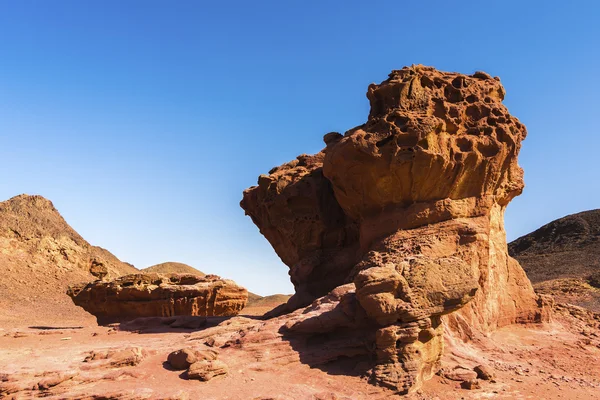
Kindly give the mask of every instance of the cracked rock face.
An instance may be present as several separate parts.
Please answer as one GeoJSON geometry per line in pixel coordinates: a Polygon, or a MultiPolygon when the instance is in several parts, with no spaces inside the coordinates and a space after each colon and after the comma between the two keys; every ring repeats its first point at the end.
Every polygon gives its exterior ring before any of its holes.
{"type": "Polygon", "coordinates": [[[143,274],[139,273],[124,276],[111,281],[97,281],[90,283],[70,286],[68,292],[74,303],[97,317],[99,323],[106,323],[129,320],[142,317],[205,316],[233,316],[238,314],[247,303],[248,291],[231,280],[222,279],[215,275],[200,276],[185,274],[162,275],[154,273],[143,274]]]}
{"type": "Polygon", "coordinates": [[[259,177],[258,185],[245,191],[241,205],[289,268],[296,293],[279,314],[310,305],[293,324],[287,322],[282,330],[292,336],[328,335],[323,343],[331,357],[371,356],[370,374],[372,381],[404,393],[414,389],[440,369],[444,331],[466,340],[476,332],[488,332],[506,324],[539,320],[544,317],[528,278],[516,261],[508,256],[503,220],[504,207],[524,189],[522,169],[517,164],[518,153],[527,129],[502,104],[505,92],[498,79],[481,72],[470,75],[441,72],[429,67],[415,66],[392,72],[386,81],[369,87],[367,95],[372,107],[367,122],[341,135],[333,132],[324,136],[326,146],[318,155],[304,155],[259,177]]]}

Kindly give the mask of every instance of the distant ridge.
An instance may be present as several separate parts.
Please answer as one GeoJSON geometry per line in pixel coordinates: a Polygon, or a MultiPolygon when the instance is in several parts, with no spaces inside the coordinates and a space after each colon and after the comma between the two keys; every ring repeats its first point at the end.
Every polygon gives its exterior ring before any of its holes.
{"type": "Polygon", "coordinates": [[[140,271],[145,272],[159,273],[166,274],[172,273],[185,274],[192,274],[200,276],[205,276],[205,273],[194,268],[186,264],[177,262],[166,262],[158,264],[143,269],[140,271]]]}
{"type": "Polygon", "coordinates": [[[600,208],[566,216],[551,222],[530,233],[519,238],[509,244],[509,253],[520,262],[538,292],[552,294],[561,302],[568,302],[589,308],[600,313],[600,253],[600,208]]]}
{"type": "Polygon", "coordinates": [[[519,260],[532,282],[539,282],[557,278],[566,277],[582,278],[600,270],[600,209],[596,209],[566,216],[551,222],[530,233],[515,240],[508,245],[510,254],[519,260]]]}

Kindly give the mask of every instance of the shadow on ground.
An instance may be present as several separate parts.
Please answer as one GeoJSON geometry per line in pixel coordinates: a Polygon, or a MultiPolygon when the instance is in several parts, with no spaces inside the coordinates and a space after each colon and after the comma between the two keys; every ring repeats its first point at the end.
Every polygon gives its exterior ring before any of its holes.
{"type": "MultiPolygon", "coordinates": [[[[189,316],[176,316],[174,317],[153,317],[137,318],[133,320],[117,323],[107,324],[110,326],[121,331],[127,331],[145,334],[152,333],[187,332],[193,332],[216,326],[221,323],[234,317],[211,317],[189,316]]],[[[245,318],[250,318],[259,320],[263,317],[255,316],[245,316],[245,318]]]]}

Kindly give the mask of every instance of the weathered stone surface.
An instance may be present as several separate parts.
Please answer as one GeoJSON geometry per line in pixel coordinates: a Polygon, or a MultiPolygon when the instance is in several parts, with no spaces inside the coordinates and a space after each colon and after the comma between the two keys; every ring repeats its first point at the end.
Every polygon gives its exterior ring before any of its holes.
{"type": "Polygon", "coordinates": [[[189,367],[187,374],[189,379],[195,379],[203,381],[208,381],[218,376],[225,375],[228,373],[228,369],[227,365],[223,362],[218,360],[205,360],[196,362],[189,367]]]}
{"type": "Polygon", "coordinates": [[[217,359],[218,353],[216,350],[207,348],[201,349],[184,348],[170,353],[168,356],[167,361],[174,370],[184,370],[189,368],[190,366],[198,361],[202,361],[206,360],[208,361],[217,359]]]}
{"type": "Polygon", "coordinates": [[[456,381],[469,381],[476,380],[478,375],[474,370],[467,369],[465,368],[459,367],[448,371],[445,371],[443,375],[445,378],[456,381]]]}
{"type": "Polygon", "coordinates": [[[472,379],[474,380],[470,380],[461,382],[461,388],[468,390],[474,390],[479,389],[482,387],[477,379],[472,379]]]}
{"type": "Polygon", "coordinates": [[[197,361],[197,358],[194,350],[186,348],[172,352],[168,355],[167,361],[173,369],[178,370],[184,370],[189,368],[189,366],[197,361]]]}
{"type": "MultiPolygon", "coordinates": [[[[316,364],[346,357],[375,359],[369,371],[373,382],[403,392],[414,390],[439,370],[445,331],[463,341],[511,323],[541,320],[546,317],[527,277],[517,262],[508,256],[503,217],[505,206],[523,190],[523,173],[516,160],[527,129],[503,107],[504,90],[498,79],[481,72],[469,75],[441,72],[429,67],[415,66],[393,71],[381,85],[371,85],[367,94],[372,106],[367,122],[343,134],[329,133],[323,138],[327,146],[315,156],[304,155],[259,177],[258,185],[245,191],[241,205],[290,270],[296,294],[272,315],[288,312],[314,302],[300,312],[281,317],[282,332],[296,344],[302,361],[316,364]]],[[[259,340],[253,333],[243,340],[259,340]]]]}
{"type": "Polygon", "coordinates": [[[208,275],[203,277],[182,274],[162,275],[152,273],[146,274],[140,274],[129,275],[107,282],[98,281],[86,284],[74,285],[69,288],[68,293],[76,304],[97,317],[98,321],[102,323],[129,320],[140,317],[169,317],[182,315],[189,316],[230,316],[237,315],[246,304],[248,296],[248,291],[230,280],[225,280],[213,275],[208,275]]]}
{"type": "Polygon", "coordinates": [[[476,372],[477,376],[477,378],[484,380],[493,380],[494,378],[494,373],[492,369],[488,366],[484,365],[479,365],[473,368],[474,372],[476,372]]]}
{"type": "Polygon", "coordinates": [[[325,295],[332,289],[344,283],[348,270],[355,261],[355,253],[358,248],[358,228],[355,222],[348,219],[335,198],[331,184],[323,175],[322,165],[325,153],[323,151],[315,155],[302,155],[293,161],[273,169],[269,175],[260,175],[258,182],[258,186],[245,191],[241,205],[273,246],[283,262],[290,266],[290,277],[297,291],[290,301],[294,308],[307,305],[316,298],[325,295]]]}

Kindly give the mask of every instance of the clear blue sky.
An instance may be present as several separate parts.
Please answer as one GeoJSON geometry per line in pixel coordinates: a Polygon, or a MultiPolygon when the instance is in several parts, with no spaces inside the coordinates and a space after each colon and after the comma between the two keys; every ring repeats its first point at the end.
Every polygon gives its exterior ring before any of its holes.
{"type": "Polygon", "coordinates": [[[461,1],[214,1],[0,1],[0,200],[22,193],[39,194],[51,199],[70,224],[87,239],[141,268],[168,260],[184,262],[206,271],[235,279],[256,293],[292,292],[285,267],[238,205],[243,189],[256,183],[257,176],[301,153],[321,150],[323,134],[333,130],[342,132],[365,121],[369,107],[365,95],[369,83],[383,81],[391,70],[418,63],[467,74],[480,69],[501,77],[508,93],[505,104],[530,130],[519,160],[526,173],[526,191],[509,206],[506,221],[510,240],[560,216],[600,206],[600,7],[596,1],[461,1]]]}

